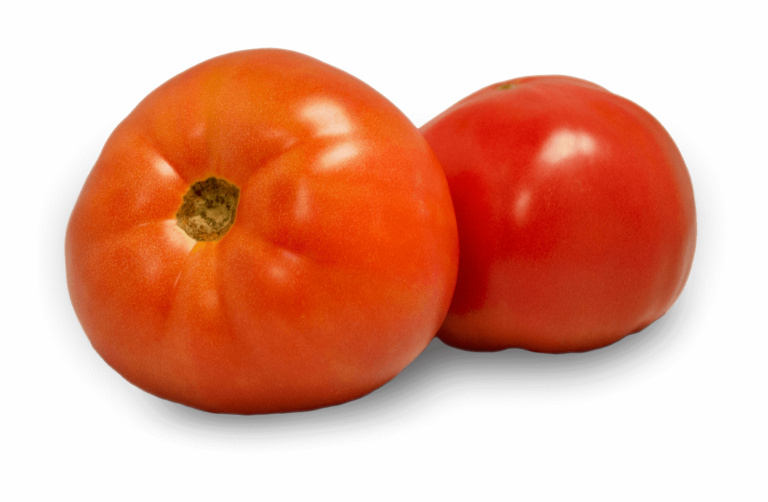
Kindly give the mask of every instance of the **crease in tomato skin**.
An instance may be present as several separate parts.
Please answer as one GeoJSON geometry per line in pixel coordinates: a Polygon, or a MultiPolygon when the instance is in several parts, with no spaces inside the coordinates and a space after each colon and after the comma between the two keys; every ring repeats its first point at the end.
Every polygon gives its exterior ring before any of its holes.
{"type": "Polygon", "coordinates": [[[201,242],[198,251],[187,258],[176,281],[174,297],[165,315],[164,335],[158,342],[155,361],[161,363],[174,377],[175,386],[162,383],[162,389],[155,392],[162,397],[177,402],[210,403],[218,400],[208,381],[216,375],[211,373],[210,365],[212,360],[218,361],[225,372],[232,373],[242,366],[242,362],[238,363],[237,347],[241,343],[234,335],[229,322],[221,315],[223,311],[220,307],[223,300],[218,279],[218,242],[201,242]],[[179,318],[195,321],[191,323],[178,323],[179,318]]]}
{"type": "MultiPolygon", "coordinates": [[[[295,152],[296,158],[282,158],[275,161],[279,164],[264,171],[248,185],[243,188],[242,206],[244,211],[261,214],[262,218],[243,222],[248,232],[266,239],[282,247],[301,254],[311,253],[315,261],[326,263],[336,262],[336,253],[346,254],[345,247],[359,247],[354,241],[336,238],[328,241],[334,244],[332,248],[325,248],[320,244],[327,240],[326,233],[333,234],[335,230],[321,223],[331,217],[335,221],[344,217],[349,224],[347,236],[355,235],[353,228],[372,230],[376,223],[375,209],[366,209],[372,214],[365,218],[348,211],[340,211],[340,200],[347,199],[350,205],[356,204],[358,198],[370,197],[373,186],[366,188],[371,180],[340,178],[336,175],[297,172],[296,163],[309,162],[314,155],[307,157],[304,152],[295,152]],[[361,192],[366,195],[356,195],[361,192]]],[[[322,151],[325,146],[320,146],[317,150],[322,151]]]]}
{"type": "MultiPolygon", "coordinates": [[[[211,176],[231,179],[237,185],[242,185],[250,174],[271,157],[278,156],[297,139],[287,131],[283,133],[283,138],[273,138],[255,131],[250,134],[258,148],[250,148],[250,154],[244,154],[243,149],[237,145],[237,138],[226,140],[231,130],[237,129],[236,124],[227,123],[214,98],[211,103],[207,103],[199,109],[192,109],[188,112],[190,116],[180,124],[158,122],[154,123],[142,122],[140,126],[143,134],[155,138],[153,143],[155,147],[171,165],[175,165],[178,173],[189,184],[206,179],[211,176]],[[174,145],[188,121],[195,123],[198,132],[184,141],[188,147],[182,151],[195,153],[187,156],[170,155],[168,151],[178,149],[174,145]]],[[[171,96],[160,87],[156,91],[158,99],[168,100],[171,96]]],[[[163,115],[173,117],[176,113],[176,109],[163,115]]],[[[247,125],[241,129],[251,130],[247,125]]],[[[174,99],[184,98],[183,94],[174,99]]],[[[187,106],[185,101],[181,106],[187,106]]],[[[232,115],[229,111],[224,114],[232,115]]]]}
{"type": "MultiPolygon", "coordinates": [[[[326,264],[325,271],[325,272],[332,275],[333,273],[334,275],[334,269],[328,269],[326,264]]],[[[305,259],[308,257],[304,256],[305,259]]],[[[234,236],[236,234],[233,234],[233,238],[234,236]]],[[[273,244],[277,245],[278,244],[272,243],[273,244]]],[[[270,242],[272,241],[268,241],[266,242],[270,242]]],[[[304,317],[304,315],[301,316],[304,317]]]]}

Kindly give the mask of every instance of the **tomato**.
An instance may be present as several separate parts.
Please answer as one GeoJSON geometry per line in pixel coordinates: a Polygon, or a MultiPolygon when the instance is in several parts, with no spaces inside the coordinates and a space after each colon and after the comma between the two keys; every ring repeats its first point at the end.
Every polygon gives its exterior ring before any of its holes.
{"type": "Polygon", "coordinates": [[[463,99],[422,127],[421,131],[440,160],[448,179],[458,222],[461,254],[458,279],[450,310],[438,336],[449,345],[469,350],[490,351],[516,347],[541,352],[585,351],[605,346],[644,328],[663,315],[680,295],[691,269],[696,239],[696,219],[692,184],[682,156],[663,126],[639,106],[594,84],[565,76],[541,76],[516,79],[487,87],[463,99]]]}
{"type": "Polygon", "coordinates": [[[96,352],[128,381],[157,396],[208,411],[244,414],[305,410],[341,403],[365,395],[393,378],[429,344],[448,310],[458,267],[458,235],[449,190],[440,165],[419,132],[397,108],[366,84],[335,68],[301,54],[279,50],[251,50],[220,56],[181,73],[148,95],[113,132],[86,181],[69,221],[66,237],[67,281],[74,309],[96,352]]]}

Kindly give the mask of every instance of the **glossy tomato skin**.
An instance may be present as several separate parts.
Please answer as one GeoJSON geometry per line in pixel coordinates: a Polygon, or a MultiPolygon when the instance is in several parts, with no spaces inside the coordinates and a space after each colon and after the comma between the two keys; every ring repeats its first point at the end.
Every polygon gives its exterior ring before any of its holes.
{"type": "Polygon", "coordinates": [[[358,79],[310,57],[283,50],[252,50],[220,56],[183,72],[149,94],[113,132],[86,182],[73,211],[66,234],[67,280],[73,306],[92,345],[108,364],[136,386],[163,398],[212,412],[247,414],[306,410],[341,403],[365,395],[393,378],[429,344],[448,310],[458,267],[457,229],[447,183],[438,162],[417,129],[386,99],[358,79]],[[176,226],[175,215],[191,185],[210,177],[225,180],[241,189],[234,224],[219,241],[197,242],[176,226]]]}
{"type": "Polygon", "coordinates": [[[692,266],[696,237],[696,216],[691,180],[680,152],[663,126],[641,107],[590,82],[561,75],[522,78],[489,86],[460,101],[420,129],[446,171],[457,217],[461,252],[458,281],[450,309],[438,336],[449,345],[467,350],[490,351],[516,347],[541,352],[585,351],[605,346],[642,329],[666,313],[682,291],[692,266]]]}

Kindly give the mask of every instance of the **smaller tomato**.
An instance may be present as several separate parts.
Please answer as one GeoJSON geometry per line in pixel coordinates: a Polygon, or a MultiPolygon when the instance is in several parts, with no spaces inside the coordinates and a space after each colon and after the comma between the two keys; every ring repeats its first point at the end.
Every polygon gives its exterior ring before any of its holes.
{"type": "Polygon", "coordinates": [[[594,84],[567,76],[525,77],[487,87],[462,100],[422,127],[421,131],[440,160],[449,182],[459,228],[460,250],[459,277],[450,310],[438,336],[449,345],[470,350],[497,350],[514,347],[544,352],[584,351],[607,345],[647,326],[667,312],[681,292],[691,269],[696,239],[696,220],[692,183],[680,152],[663,126],[641,107],[594,84]]]}

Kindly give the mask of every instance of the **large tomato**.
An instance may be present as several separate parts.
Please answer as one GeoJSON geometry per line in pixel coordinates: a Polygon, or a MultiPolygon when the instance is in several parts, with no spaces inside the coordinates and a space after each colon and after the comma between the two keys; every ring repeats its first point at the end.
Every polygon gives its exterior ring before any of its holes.
{"type": "Polygon", "coordinates": [[[113,132],[85,184],[70,219],[66,237],[67,279],[72,302],[89,340],[105,361],[132,383],[160,397],[209,411],[248,414],[312,409],[358,398],[392,379],[426,347],[438,329],[449,306],[458,267],[457,229],[448,187],[440,165],[419,132],[397,108],[366,84],[339,70],[302,54],[279,50],[257,50],[234,53],[209,60],[171,79],[147,96],[113,132]]]}
{"type": "Polygon", "coordinates": [[[455,294],[448,314],[438,336],[452,346],[472,350],[497,350],[514,347],[544,352],[585,351],[610,344],[649,325],[665,313],[681,293],[692,264],[697,234],[692,183],[680,152],[661,124],[639,106],[594,84],[570,77],[544,76],[517,79],[489,86],[462,100],[422,127],[422,132],[440,160],[448,178],[459,227],[461,258],[455,294]]]}

